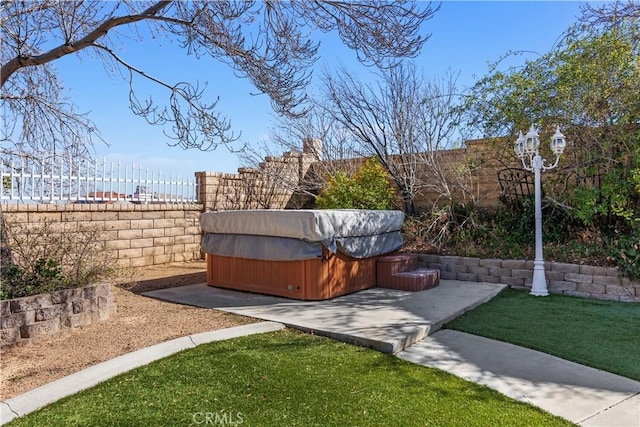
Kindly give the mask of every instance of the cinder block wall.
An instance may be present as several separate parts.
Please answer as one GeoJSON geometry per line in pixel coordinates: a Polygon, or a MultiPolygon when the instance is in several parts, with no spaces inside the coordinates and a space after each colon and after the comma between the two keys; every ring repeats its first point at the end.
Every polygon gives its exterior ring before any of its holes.
{"type": "Polygon", "coordinates": [[[113,250],[117,256],[119,265],[125,267],[137,267],[200,259],[200,248],[201,232],[198,220],[203,207],[199,204],[72,204],[14,204],[2,203],[1,208],[3,217],[13,223],[20,223],[34,226],[47,221],[53,224],[57,224],[66,232],[73,232],[84,227],[95,227],[100,230],[100,239],[106,242],[107,249],[113,250]]]}
{"type": "Polygon", "coordinates": [[[268,156],[254,168],[246,167],[239,168],[237,174],[213,172],[196,172],[195,174],[199,189],[199,200],[206,211],[217,210],[276,209],[283,209],[290,205],[296,190],[303,184],[309,170],[314,163],[322,160],[322,144],[320,140],[310,138],[303,140],[303,152],[295,151],[286,152],[281,156],[268,156]]]}
{"type": "MultiPolygon", "coordinates": [[[[640,302],[640,281],[633,281],[625,278],[619,277],[617,268],[592,266],[553,262],[545,262],[545,274],[549,292],[588,298],[629,302],[640,302]]],[[[423,254],[418,257],[425,267],[440,269],[442,279],[476,282],[502,283],[518,289],[531,289],[533,274],[533,260],[517,260],[485,259],[469,257],[429,255],[423,254]]]]}

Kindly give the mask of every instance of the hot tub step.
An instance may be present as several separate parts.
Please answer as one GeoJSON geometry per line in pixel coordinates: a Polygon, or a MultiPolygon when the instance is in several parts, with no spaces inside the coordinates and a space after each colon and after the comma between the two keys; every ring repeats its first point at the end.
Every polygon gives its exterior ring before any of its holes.
{"type": "Polygon", "coordinates": [[[418,256],[414,254],[399,254],[395,255],[390,255],[379,257],[376,263],[377,275],[377,283],[389,283],[393,281],[393,277],[395,274],[414,270],[418,269],[418,256]]]}
{"type": "Polygon", "coordinates": [[[397,273],[392,276],[390,281],[378,281],[378,287],[402,290],[414,292],[426,290],[438,286],[439,282],[440,274],[439,270],[422,268],[411,271],[397,273]]]}

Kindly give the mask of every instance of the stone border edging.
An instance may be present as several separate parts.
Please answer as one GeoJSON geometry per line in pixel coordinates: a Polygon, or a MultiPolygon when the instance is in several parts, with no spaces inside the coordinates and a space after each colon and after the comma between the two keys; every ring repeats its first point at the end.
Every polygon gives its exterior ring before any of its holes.
{"type": "Polygon", "coordinates": [[[15,397],[0,402],[0,425],[3,425],[18,417],[24,416],[58,400],[89,388],[118,375],[189,348],[194,348],[202,344],[254,334],[272,332],[286,328],[283,324],[275,322],[260,322],[190,335],[154,345],[129,353],[114,358],[85,369],[34,389],[15,397]]]}
{"type": "MultiPolygon", "coordinates": [[[[604,267],[545,261],[545,266],[549,292],[585,298],[626,302],[640,302],[640,281],[619,277],[618,269],[614,267],[604,267]]],[[[440,269],[441,280],[457,280],[475,282],[502,283],[516,289],[530,289],[533,275],[533,260],[490,259],[470,257],[426,254],[419,254],[419,262],[429,268],[440,269]]]]}

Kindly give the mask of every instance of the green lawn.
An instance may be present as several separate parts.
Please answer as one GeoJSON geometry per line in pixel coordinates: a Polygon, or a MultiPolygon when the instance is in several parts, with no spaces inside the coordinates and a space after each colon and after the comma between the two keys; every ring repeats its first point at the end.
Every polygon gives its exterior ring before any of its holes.
{"type": "Polygon", "coordinates": [[[37,412],[15,421],[12,425],[52,426],[89,425],[111,426],[190,425],[221,425],[225,422],[253,426],[490,426],[497,425],[546,426],[571,424],[532,406],[512,400],[488,388],[465,381],[439,370],[422,367],[389,355],[311,335],[286,330],[268,334],[251,336],[203,345],[190,349],[119,376],[86,391],[57,402],[37,412]]]}
{"type": "Polygon", "coordinates": [[[477,308],[446,325],[449,328],[495,339],[534,349],[582,364],[625,376],[640,381],[640,304],[593,300],[557,295],[551,295],[547,297],[533,297],[526,292],[507,289],[491,301],[477,308]]]}

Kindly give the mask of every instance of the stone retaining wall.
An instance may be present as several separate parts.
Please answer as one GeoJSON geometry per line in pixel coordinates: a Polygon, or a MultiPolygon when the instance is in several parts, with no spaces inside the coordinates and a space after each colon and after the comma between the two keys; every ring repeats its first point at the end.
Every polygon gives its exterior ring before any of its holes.
{"type": "Polygon", "coordinates": [[[54,292],[9,300],[0,300],[0,346],[21,345],[35,342],[54,335],[70,332],[72,329],[107,320],[116,310],[116,306],[110,283],[102,283],[74,289],[63,290],[54,292]]]}
{"type": "MultiPolygon", "coordinates": [[[[640,281],[634,281],[619,277],[617,268],[582,265],[554,262],[545,262],[545,272],[549,292],[554,293],[588,298],[629,302],[640,302],[640,281]]],[[[517,289],[530,289],[533,275],[533,260],[508,260],[422,254],[419,258],[421,263],[428,268],[433,268],[441,270],[441,279],[458,280],[476,282],[503,283],[517,289]]]]}

